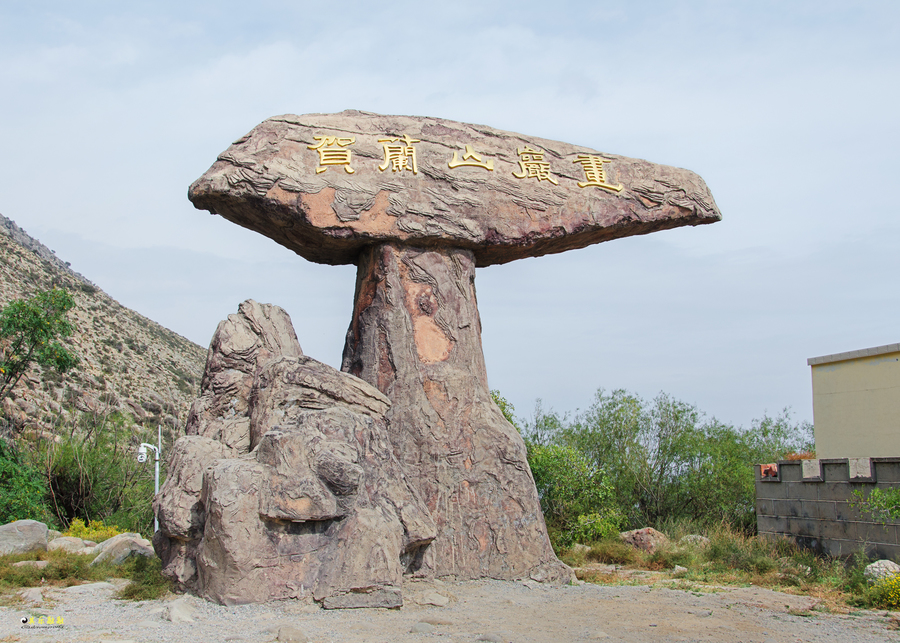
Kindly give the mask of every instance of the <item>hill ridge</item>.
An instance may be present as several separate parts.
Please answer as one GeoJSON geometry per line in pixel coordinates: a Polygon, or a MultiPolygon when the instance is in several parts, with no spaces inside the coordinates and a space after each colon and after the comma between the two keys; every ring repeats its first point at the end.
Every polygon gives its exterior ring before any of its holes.
{"type": "Polygon", "coordinates": [[[169,430],[176,430],[183,426],[190,404],[198,392],[206,356],[206,349],[119,303],[87,278],[71,269],[70,265],[8,218],[0,214],[0,305],[55,287],[66,288],[76,303],[69,316],[76,330],[65,342],[81,359],[79,366],[61,377],[34,365],[2,404],[0,411],[12,429],[42,435],[73,423],[79,412],[101,414],[118,412],[130,415],[138,422],[148,425],[162,424],[169,430]]]}

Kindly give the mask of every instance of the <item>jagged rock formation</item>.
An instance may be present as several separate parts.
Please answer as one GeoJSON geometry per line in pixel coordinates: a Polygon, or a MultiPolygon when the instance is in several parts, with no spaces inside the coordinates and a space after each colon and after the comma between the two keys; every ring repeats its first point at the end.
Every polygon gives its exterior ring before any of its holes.
{"type": "Polygon", "coordinates": [[[391,404],[383,394],[361,380],[303,356],[286,312],[279,308],[248,301],[219,325],[210,347],[202,392],[192,409],[187,435],[176,442],[166,481],[154,505],[161,526],[153,541],[167,575],[203,596],[227,604],[311,596],[327,607],[400,607],[402,574],[417,571],[435,534],[434,521],[393,455],[383,416],[391,404]]]}
{"type": "Polygon", "coordinates": [[[203,348],[118,303],[89,281],[74,271],[42,244],[29,236],[11,220],[0,216],[0,305],[55,287],[66,288],[76,301],[70,316],[76,331],[65,343],[81,358],[78,367],[61,377],[34,365],[4,402],[1,415],[10,422],[12,430],[41,433],[70,427],[79,411],[101,415],[114,411],[122,412],[150,425],[181,426],[199,387],[205,353],[203,348]]]}
{"type": "Polygon", "coordinates": [[[490,399],[482,351],[474,282],[475,267],[565,251],[612,239],[682,226],[712,223],[722,218],[703,179],[691,172],[554,141],[439,119],[381,115],[349,111],[338,114],[286,115],[268,119],[232,145],[188,191],[194,205],[267,236],[309,260],[329,264],[354,263],[358,266],[354,311],[345,346],[342,368],[375,386],[393,402],[385,415],[394,452],[437,523],[437,536],[424,555],[423,569],[438,576],[514,578],[530,575],[543,581],[571,579],[571,571],[554,558],[520,437],[490,399]]]}

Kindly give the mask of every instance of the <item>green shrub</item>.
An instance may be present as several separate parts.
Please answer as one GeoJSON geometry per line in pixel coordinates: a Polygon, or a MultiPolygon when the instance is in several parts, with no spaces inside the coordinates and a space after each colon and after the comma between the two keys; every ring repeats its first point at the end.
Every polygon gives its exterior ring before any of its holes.
{"type": "Polygon", "coordinates": [[[619,532],[619,518],[608,514],[604,515],[596,512],[579,515],[574,526],[570,530],[570,537],[573,542],[584,543],[591,543],[612,537],[617,536],[619,532]]]}
{"type": "Polygon", "coordinates": [[[67,525],[77,518],[87,523],[98,520],[128,531],[148,533],[152,530],[153,467],[138,463],[135,456],[139,443],[153,439],[127,417],[114,413],[109,415],[82,414],[76,427],[58,443],[46,443],[41,446],[40,458],[46,468],[45,473],[49,481],[51,510],[60,524],[67,525]]]}
{"type": "Polygon", "coordinates": [[[622,389],[608,393],[600,388],[588,410],[570,421],[566,415],[544,411],[538,400],[533,418],[523,421],[522,431],[528,446],[573,448],[596,469],[604,471],[610,480],[623,525],[628,528],[657,527],[669,521],[688,520],[705,527],[711,527],[723,521],[749,534],[755,532],[755,486],[753,465],[778,459],[787,452],[808,450],[812,437],[812,427],[807,423],[793,423],[787,410],[774,417],[764,416],[746,430],[718,422],[715,418],[706,420],[697,408],[661,393],[649,402],[622,389]]]}
{"type": "Polygon", "coordinates": [[[884,489],[876,487],[870,490],[867,494],[861,490],[853,491],[854,501],[851,506],[869,514],[877,521],[884,523],[900,521],[900,488],[890,488],[884,489]]]}
{"type": "Polygon", "coordinates": [[[891,576],[883,578],[874,584],[869,594],[869,599],[872,605],[879,608],[895,610],[900,608],[900,574],[896,574],[891,576]]]}
{"type": "Polygon", "coordinates": [[[637,561],[638,557],[638,551],[617,538],[615,539],[608,539],[596,542],[592,545],[587,555],[588,559],[594,561],[607,564],[619,564],[624,565],[631,564],[637,561]]]}
{"type": "Polygon", "coordinates": [[[98,581],[105,580],[113,573],[115,568],[109,564],[90,565],[94,557],[90,555],[76,555],[60,550],[35,552],[24,554],[0,556],[0,589],[13,589],[22,587],[39,586],[47,583],[66,586],[78,584],[87,581],[98,581]],[[41,560],[48,561],[48,565],[42,568],[31,566],[15,567],[13,564],[24,560],[41,560]]]}
{"type": "Polygon", "coordinates": [[[31,519],[49,523],[53,522],[45,504],[48,489],[46,480],[38,469],[30,464],[26,459],[21,457],[15,446],[9,446],[0,439],[0,520],[3,524],[17,520],[31,519]]]}
{"type": "Polygon", "coordinates": [[[541,506],[554,546],[561,550],[577,542],[589,542],[617,533],[622,519],[614,498],[612,485],[603,472],[589,462],[577,449],[556,445],[545,445],[531,444],[528,449],[528,460],[535,482],[541,506]]]}

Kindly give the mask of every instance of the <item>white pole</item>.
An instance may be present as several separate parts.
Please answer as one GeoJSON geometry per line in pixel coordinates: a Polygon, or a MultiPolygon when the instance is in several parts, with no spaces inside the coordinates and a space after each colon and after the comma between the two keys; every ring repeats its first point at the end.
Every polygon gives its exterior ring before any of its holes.
{"type": "MultiPolygon", "coordinates": [[[[159,494],[159,464],[160,454],[162,446],[161,441],[161,426],[158,424],[158,447],[155,454],[155,491],[154,498],[159,494]]],[[[159,530],[158,518],[154,512],[154,533],[159,530]]]]}

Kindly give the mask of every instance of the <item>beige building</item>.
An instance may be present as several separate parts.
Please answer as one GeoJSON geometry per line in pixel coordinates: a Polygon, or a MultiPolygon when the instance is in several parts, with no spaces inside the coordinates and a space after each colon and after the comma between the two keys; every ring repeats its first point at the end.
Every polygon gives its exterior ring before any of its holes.
{"type": "Polygon", "coordinates": [[[812,371],[813,400],[816,452],[818,458],[900,457],[900,343],[890,345],[807,359],[812,371]]]}

